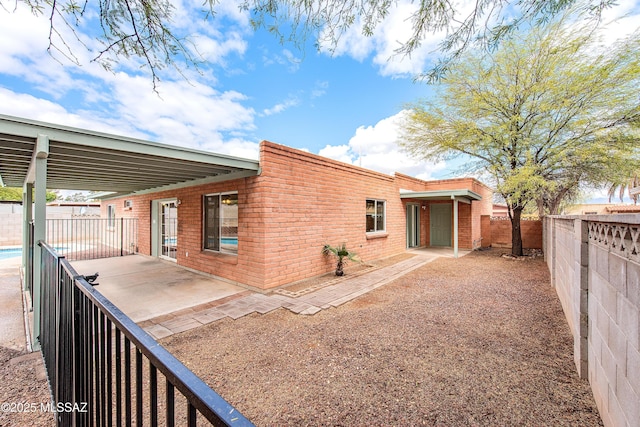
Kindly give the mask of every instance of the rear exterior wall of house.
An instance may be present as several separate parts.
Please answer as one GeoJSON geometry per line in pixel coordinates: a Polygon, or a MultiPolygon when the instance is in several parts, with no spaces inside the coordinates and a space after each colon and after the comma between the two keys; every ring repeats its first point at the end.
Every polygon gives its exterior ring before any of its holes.
{"type": "MultiPolygon", "coordinates": [[[[154,200],[179,199],[176,262],[180,265],[242,284],[261,289],[269,289],[328,272],[335,268],[335,260],[321,254],[324,244],[335,246],[344,243],[364,261],[371,261],[403,252],[406,248],[406,202],[399,198],[399,188],[419,191],[468,188],[482,195],[484,201],[471,204],[459,203],[460,248],[472,248],[475,240],[480,238],[480,212],[484,212],[486,202],[491,207],[490,190],[476,180],[466,179],[456,182],[441,181],[427,182],[402,175],[391,176],[269,142],[263,141],[260,148],[261,172],[258,176],[103,201],[102,215],[107,215],[107,205],[113,205],[117,217],[138,217],[139,253],[151,255],[152,229],[157,226],[151,218],[154,200]],[[203,200],[205,195],[237,191],[238,197],[238,243],[237,256],[203,249],[203,200]],[[384,231],[367,232],[367,199],[384,203],[384,231]]],[[[428,210],[421,210],[421,246],[428,246],[428,210]]]]}

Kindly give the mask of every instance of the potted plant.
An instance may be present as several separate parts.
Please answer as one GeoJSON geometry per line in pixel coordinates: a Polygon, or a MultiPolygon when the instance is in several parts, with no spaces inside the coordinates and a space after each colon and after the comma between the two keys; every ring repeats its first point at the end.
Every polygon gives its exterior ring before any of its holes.
{"type": "Polygon", "coordinates": [[[343,270],[345,259],[357,262],[361,262],[357,255],[353,252],[349,251],[346,247],[346,243],[344,243],[340,246],[336,247],[332,247],[331,245],[325,244],[322,251],[323,255],[328,255],[333,254],[337,259],[337,264],[335,272],[335,276],[343,276],[344,272],[343,270]]]}

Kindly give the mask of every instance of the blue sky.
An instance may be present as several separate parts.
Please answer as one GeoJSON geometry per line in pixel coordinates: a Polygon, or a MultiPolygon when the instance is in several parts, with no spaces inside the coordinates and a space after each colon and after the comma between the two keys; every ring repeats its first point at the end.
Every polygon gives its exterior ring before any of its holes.
{"type": "MultiPolygon", "coordinates": [[[[409,27],[406,20],[415,7],[410,0],[400,0],[397,7],[379,27],[374,37],[365,38],[355,29],[344,34],[333,56],[322,50],[318,52],[310,41],[303,52],[290,45],[280,45],[275,37],[263,31],[255,32],[250,28],[248,15],[239,11],[232,0],[221,2],[215,20],[204,22],[196,17],[201,2],[173,0],[178,12],[174,20],[174,31],[194,39],[205,62],[199,74],[190,69],[183,70],[188,80],[171,68],[163,70],[157,93],[153,92],[151,77],[140,70],[138,60],[123,60],[111,73],[92,61],[98,46],[90,36],[95,21],[88,20],[78,32],[86,47],[79,44],[64,26],[58,26],[81,66],[76,65],[59,53],[48,54],[48,16],[35,17],[21,2],[11,14],[0,8],[0,113],[250,158],[258,158],[258,143],[264,139],[387,173],[397,171],[425,179],[453,177],[451,164],[433,164],[410,159],[396,147],[397,122],[405,104],[430,95],[432,89],[424,83],[414,83],[413,78],[417,73],[427,70],[437,57],[435,49],[442,35],[431,36],[410,58],[392,55],[400,40],[407,40],[409,27]]],[[[633,15],[617,24],[612,34],[621,36],[640,25],[640,0],[622,0],[605,18],[610,19],[628,13],[633,15]]],[[[472,2],[461,1],[463,11],[472,2]]]]}

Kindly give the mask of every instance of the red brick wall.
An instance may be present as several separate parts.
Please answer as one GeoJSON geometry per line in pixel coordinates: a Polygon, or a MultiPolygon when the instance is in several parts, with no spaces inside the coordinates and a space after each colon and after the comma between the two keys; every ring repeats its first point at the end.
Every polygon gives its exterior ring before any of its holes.
{"type": "MultiPolygon", "coordinates": [[[[483,216],[482,221],[483,227],[490,226],[490,230],[483,230],[483,237],[482,246],[504,247],[509,248],[512,246],[511,241],[512,236],[511,231],[511,221],[507,219],[493,219],[489,220],[490,216],[483,216]]],[[[523,243],[523,248],[530,249],[542,249],[542,220],[521,220],[521,232],[523,243]]]]}
{"type": "Polygon", "coordinates": [[[263,142],[261,150],[262,175],[258,178],[265,193],[261,202],[264,208],[264,222],[266,231],[265,250],[266,276],[265,287],[269,288],[330,271],[335,268],[333,259],[322,256],[321,251],[324,244],[337,245],[344,243],[364,260],[369,261],[402,252],[406,247],[405,212],[392,176],[383,174],[268,142],[263,142]],[[366,199],[386,200],[386,232],[374,236],[366,234],[366,199]]]}
{"type": "Polygon", "coordinates": [[[255,183],[255,178],[244,178],[236,180],[184,188],[136,196],[129,196],[125,198],[132,201],[132,208],[129,212],[121,210],[125,199],[103,201],[102,214],[106,216],[106,204],[115,204],[117,216],[134,216],[139,218],[138,229],[138,244],[140,253],[151,256],[151,236],[152,228],[151,209],[152,201],[175,198],[181,201],[178,211],[178,245],[177,260],[178,264],[237,282],[261,288],[264,281],[264,260],[261,233],[256,234],[261,214],[254,209],[251,200],[254,196],[252,187],[255,183]],[[238,256],[202,250],[202,199],[204,194],[237,191],[239,208],[238,219],[238,239],[243,243],[238,246],[238,256]]]}
{"type": "Polygon", "coordinates": [[[490,247],[492,242],[492,228],[491,223],[492,223],[490,215],[481,215],[481,237],[482,235],[481,247],[490,247]]]}
{"type": "MultiPolygon", "coordinates": [[[[459,247],[465,249],[479,248],[482,236],[481,215],[491,215],[493,203],[493,193],[490,188],[473,178],[461,178],[446,180],[423,181],[403,174],[396,173],[395,176],[398,189],[418,191],[459,190],[468,189],[478,194],[483,198],[479,201],[473,201],[469,204],[458,202],[459,241],[459,247]]],[[[405,199],[405,203],[419,203],[425,207],[421,215],[421,245],[428,247],[430,240],[429,203],[453,203],[446,201],[430,201],[405,199]]],[[[452,242],[453,240],[453,228],[452,230],[452,242]]]]}
{"type": "MultiPolygon", "coordinates": [[[[151,255],[151,207],[154,200],[175,198],[181,201],[178,211],[178,244],[177,263],[183,266],[258,288],[267,289],[331,271],[335,268],[335,261],[321,253],[324,244],[338,245],[345,243],[366,262],[404,252],[406,245],[406,202],[399,199],[399,188],[420,191],[469,188],[483,196],[483,202],[459,203],[460,235],[460,248],[470,248],[480,231],[478,212],[484,212],[485,197],[491,207],[491,196],[485,196],[489,189],[472,178],[427,182],[402,175],[392,176],[361,168],[269,142],[262,141],[260,154],[261,172],[259,176],[129,197],[132,202],[132,210],[124,211],[124,198],[103,202],[102,213],[106,216],[106,204],[115,204],[117,216],[139,217],[139,253],[151,255]],[[238,191],[238,256],[202,250],[202,201],[204,194],[238,191]],[[366,234],[366,199],[384,200],[386,204],[386,229],[384,233],[366,234]]],[[[429,207],[421,210],[421,245],[429,245],[429,207]]]]}

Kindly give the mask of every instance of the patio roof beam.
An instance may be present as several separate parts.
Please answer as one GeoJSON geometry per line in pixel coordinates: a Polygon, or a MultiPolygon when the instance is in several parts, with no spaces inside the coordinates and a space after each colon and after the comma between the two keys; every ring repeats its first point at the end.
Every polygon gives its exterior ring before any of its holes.
{"type": "Polygon", "coordinates": [[[118,192],[117,195],[101,197],[104,199],[118,198],[130,195],[137,195],[148,194],[162,191],[173,190],[188,187],[232,180],[256,176],[260,174],[260,170],[258,171],[241,171],[218,175],[195,180],[182,182],[164,186],[137,191],[133,191],[128,193],[118,192]]]}
{"type": "Polygon", "coordinates": [[[129,174],[144,174],[150,176],[157,176],[160,170],[166,176],[181,176],[193,178],[194,174],[202,177],[235,171],[237,169],[217,168],[211,165],[207,168],[199,168],[195,165],[185,164],[179,164],[178,167],[154,167],[150,165],[142,163],[135,164],[135,163],[126,164],[116,163],[104,163],[108,160],[90,159],[86,159],[86,163],[79,160],[73,161],[54,157],[50,157],[50,164],[53,169],[66,173],[76,171],[87,170],[97,174],[102,169],[95,166],[102,165],[108,166],[111,171],[129,174]]]}
{"type": "Polygon", "coordinates": [[[125,174],[124,177],[134,173],[136,177],[158,179],[158,171],[161,170],[167,179],[193,179],[195,174],[203,177],[233,172],[233,170],[217,169],[212,169],[207,172],[189,171],[188,166],[184,166],[183,170],[148,169],[144,168],[110,166],[108,170],[103,170],[103,168],[96,168],[96,164],[81,164],[70,162],[61,162],[50,159],[49,165],[53,170],[50,176],[54,174],[68,176],[82,176],[86,177],[86,173],[89,172],[96,176],[114,177],[118,174],[125,174]]]}
{"type": "Polygon", "coordinates": [[[100,150],[86,150],[82,147],[75,147],[72,149],[67,147],[63,147],[59,144],[52,143],[52,159],[59,161],[75,162],[108,161],[112,164],[139,168],[142,166],[149,169],[156,168],[179,170],[186,165],[192,170],[200,170],[204,172],[209,171],[213,168],[220,170],[228,171],[234,169],[233,167],[225,167],[221,165],[201,162],[196,163],[177,159],[170,159],[142,154],[126,153],[115,153],[108,149],[100,150]]]}

